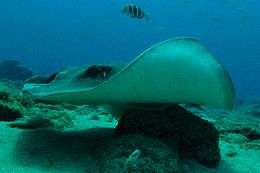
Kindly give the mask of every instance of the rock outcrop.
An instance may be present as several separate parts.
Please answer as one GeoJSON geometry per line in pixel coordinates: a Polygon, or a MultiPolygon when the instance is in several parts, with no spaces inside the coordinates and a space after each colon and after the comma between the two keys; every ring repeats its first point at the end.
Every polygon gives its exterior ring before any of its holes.
{"type": "Polygon", "coordinates": [[[22,114],[19,109],[14,108],[10,107],[9,106],[8,104],[0,103],[0,121],[13,121],[17,120],[17,119],[22,117],[22,114]]]}
{"type": "Polygon", "coordinates": [[[221,158],[219,146],[219,134],[217,130],[214,125],[207,121],[202,119],[187,111],[183,108],[177,105],[173,105],[161,110],[145,110],[137,108],[127,110],[119,121],[118,125],[116,128],[116,135],[119,136],[131,134],[140,134],[151,137],[159,139],[173,148],[177,147],[179,154],[183,157],[188,157],[192,158],[196,160],[201,164],[208,167],[216,167],[218,164],[221,158]]]}
{"type": "Polygon", "coordinates": [[[0,83],[0,121],[14,121],[17,119],[22,117],[23,111],[23,106],[18,102],[14,99],[14,95],[12,94],[16,91],[15,90],[2,83],[0,83]]]}

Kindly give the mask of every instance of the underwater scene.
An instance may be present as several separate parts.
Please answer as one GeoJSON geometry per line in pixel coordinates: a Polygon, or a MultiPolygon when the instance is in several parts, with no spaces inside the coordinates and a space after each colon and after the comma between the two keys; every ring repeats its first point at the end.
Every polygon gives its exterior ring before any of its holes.
{"type": "Polygon", "coordinates": [[[51,0],[0,0],[0,173],[217,173],[260,173],[260,23],[259,2],[255,0],[129,0],[51,0]]]}

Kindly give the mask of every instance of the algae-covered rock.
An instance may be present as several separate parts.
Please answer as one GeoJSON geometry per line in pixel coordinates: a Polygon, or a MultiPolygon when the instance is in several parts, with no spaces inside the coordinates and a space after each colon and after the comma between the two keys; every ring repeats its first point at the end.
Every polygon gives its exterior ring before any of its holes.
{"type": "Polygon", "coordinates": [[[141,134],[152,137],[161,139],[161,140],[169,145],[174,147],[177,145],[179,151],[182,156],[186,157],[190,157],[196,160],[200,163],[208,167],[216,167],[220,160],[219,138],[219,134],[216,128],[211,123],[196,116],[182,108],[178,106],[173,105],[165,109],[151,110],[137,109],[131,109],[127,110],[120,120],[116,129],[116,134],[119,136],[127,134],[141,134]]]}
{"type": "Polygon", "coordinates": [[[10,89],[0,81],[0,101],[8,101],[9,97],[11,93],[10,89]]]}
{"type": "Polygon", "coordinates": [[[21,90],[17,88],[18,87],[11,82],[7,81],[1,81],[0,79],[0,101],[10,102],[17,102],[22,103],[24,99],[24,102],[28,102],[30,99],[30,102],[32,102],[32,98],[28,96],[28,97],[25,98],[26,94],[22,94],[21,90]]]}
{"type": "Polygon", "coordinates": [[[28,129],[47,128],[62,129],[68,127],[72,124],[72,119],[70,115],[71,111],[65,108],[61,105],[52,105],[35,103],[29,94],[23,93],[18,89],[7,83],[0,82],[0,121],[14,121],[9,124],[11,127],[16,128],[28,129]]]}
{"type": "Polygon", "coordinates": [[[0,81],[0,101],[8,101],[9,97],[11,93],[11,89],[3,82],[0,81]]]}
{"type": "Polygon", "coordinates": [[[15,94],[17,91],[14,89],[5,84],[0,82],[0,121],[14,121],[17,119],[22,117],[23,115],[24,109],[23,107],[17,100],[13,99],[15,94]]]}
{"type": "Polygon", "coordinates": [[[109,147],[106,149],[101,158],[102,158],[100,165],[100,173],[160,173],[180,173],[179,160],[177,151],[163,143],[157,139],[146,137],[139,135],[125,135],[107,144],[109,147]]]}
{"type": "Polygon", "coordinates": [[[47,117],[37,116],[33,116],[35,117],[29,117],[31,118],[28,117],[15,122],[10,124],[10,127],[14,128],[27,129],[32,129],[45,128],[52,127],[53,125],[52,123],[51,125],[51,120],[47,117]]]}
{"type": "Polygon", "coordinates": [[[23,118],[18,121],[11,123],[10,126],[14,128],[29,129],[48,128],[59,129],[63,129],[72,125],[72,119],[68,111],[64,110],[54,110],[49,108],[55,106],[51,106],[45,105],[45,108],[43,105],[39,106],[38,105],[34,107],[33,107],[27,111],[23,118]]]}
{"type": "Polygon", "coordinates": [[[17,119],[22,117],[22,113],[19,109],[11,107],[10,108],[8,104],[1,103],[0,101],[0,121],[15,121],[17,119]]]}

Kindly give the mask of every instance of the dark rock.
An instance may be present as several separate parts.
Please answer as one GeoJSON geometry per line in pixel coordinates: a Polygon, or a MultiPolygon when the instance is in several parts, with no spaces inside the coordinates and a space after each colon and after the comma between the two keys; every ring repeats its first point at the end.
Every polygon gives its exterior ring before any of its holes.
{"type": "Polygon", "coordinates": [[[161,110],[146,110],[138,108],[134,109],[128,109],[119,121],[118,125],[116,128],[116,135],[135,134],[141,134],[152,137],[158,138],[170,146],[174,147],[177,145],[179,151],[181,156],[193,158],[203,165],[210,167],[216,167],[219,162],[221,157],[219,147],[219,134],[216,128],[209,122],[198,117],[187,111],[182,107],[173,105],[161,110]]]}
{"type": "Polygon", "coordinates": [[[17,119],[22,117],[22,113],[17,109],[10,108],[8,105],[1,103],[0,104],[0,121],[15,121],[17,119]]]}
{"type": "Polygon", "coordinates": [[[5,60],[0,61],[0,79],[18,80],[24,80],[32,76],[33,75],[32,71],[23,66],[18,62],[20,61],[7,59],[5,60]]]}
{"type": "Polygon", "coordinates": [[[176,149],[174,150],[168,146],[157,139],[146,137],[139,135],[126,135],[113,140],[107,144],[107,149],[103,153],[101,157],[100,169],[100,173],[160,173],[179,173],[180,171],[179,161],[176,149]]]}

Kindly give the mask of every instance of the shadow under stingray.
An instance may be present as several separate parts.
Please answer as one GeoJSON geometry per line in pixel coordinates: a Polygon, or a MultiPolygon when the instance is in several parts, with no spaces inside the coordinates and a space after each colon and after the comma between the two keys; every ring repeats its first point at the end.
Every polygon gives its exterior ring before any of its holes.
{"type": "MultiPolygon", "coordinates": [[[[20,137],[16,146],[16,163],[24,165],[30,167],[35,167],[40,168],[46,170],[55,170],[59,172],[80,172],[99,173],[98,168],[98,162],[102,159],[101,155],[111,141],[115,139],[114,130],[113,128],[95,128],[81,131],[65,132],[56,131],[44,129],[38,130],[26,130],[21,133],[20,137]]],[[[194,171],[194,173],[221,173],[225,172],[236,173],[226,162],[222,161],[220,165],[217,169],[210,169],[202,166],[192,161],[188,160],[182,160],[182,164],[188,165],[189,169],[194,171]]]]}
{"type": "Polygon", "coordinates": [[[71,169],[75,171],[75,167],[78,169],[82,169],[83,166],[86,172],[89,168],[93,173],[96,168],[97,170],[96,164],[105,145],[109,141],[113,140],[114,136],[114,129],[110,128],[96,128],[94,129],[89,129],[84,131],[66,132],[62,132],[50,130],[40,129],[42,130],[29,130],[23,131],[17,144],[16,149],[16,153],[17,163],[49,169],[55,168],[61,171],[65,169],[71,169]]]}

